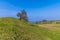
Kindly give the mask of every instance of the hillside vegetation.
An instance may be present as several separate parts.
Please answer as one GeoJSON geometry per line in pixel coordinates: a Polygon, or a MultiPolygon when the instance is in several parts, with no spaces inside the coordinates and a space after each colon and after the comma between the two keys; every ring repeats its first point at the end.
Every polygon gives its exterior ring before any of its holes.
{"type": "Polygon", "coordinates": [[[40,26],[39,26],[35,24],[24,22],[19,20],[15,18],[11,18],[7,17],[8,18],[0,18],[0,40],[60,40],[60,31],[57,30],[53,31],[55,30],[51,30],[47,28],[40,26]]]}

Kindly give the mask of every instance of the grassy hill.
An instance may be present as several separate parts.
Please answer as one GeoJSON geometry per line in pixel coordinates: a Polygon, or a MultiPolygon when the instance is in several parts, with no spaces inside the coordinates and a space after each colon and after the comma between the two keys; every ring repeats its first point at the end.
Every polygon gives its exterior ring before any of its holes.
{"type": "Polygon", "coordinates": [[[53,31],[55,30],[50,30],[50,29],[38,26],[35,24],[24,22],[19,20],[15,18],[11,18],[7,17],[8,18],[0,18],[0,40],[60,40],[60,31],[55,31],[57,30],[53,31]]]}

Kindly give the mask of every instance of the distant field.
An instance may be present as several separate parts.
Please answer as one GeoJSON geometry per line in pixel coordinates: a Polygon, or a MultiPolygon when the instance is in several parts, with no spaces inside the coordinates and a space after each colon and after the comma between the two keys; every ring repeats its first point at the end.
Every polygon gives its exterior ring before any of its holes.
{"type": "Polygon", "coordinates": [[[53,30],[56,31],[54,30],[59,31],[60,29],[60,24],[39,24],[40,27],[42,27],[46,28],[50,30],[53,30]]]}
{"type": "Polygon", "coordinates": [[[14,18],[0,18],[0,40],[60,40],[60,24],[35,24],[24,22],[14,18]]]}

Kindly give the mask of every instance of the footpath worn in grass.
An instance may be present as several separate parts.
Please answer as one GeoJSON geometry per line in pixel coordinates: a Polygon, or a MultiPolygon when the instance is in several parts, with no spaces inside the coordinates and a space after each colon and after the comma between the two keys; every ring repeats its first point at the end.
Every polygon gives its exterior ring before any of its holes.
{"type": "Polygon", "coordinates": [[[25,22],[19,20],[14,18],[0,18],[0,40],[60,40],[60,31],[56,32],[58,31],[53,31],[46,28],[40,27],[37,26],[37,25],[25,22]]]}

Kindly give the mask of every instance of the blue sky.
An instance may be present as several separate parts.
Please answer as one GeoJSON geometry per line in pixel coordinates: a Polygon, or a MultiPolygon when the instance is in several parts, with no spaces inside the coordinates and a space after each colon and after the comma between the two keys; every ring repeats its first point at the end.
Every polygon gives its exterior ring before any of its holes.
{"type": "Polygon", "coordinates": [[[36,21],[45,19],[50,20],[60,20],[60,0],[0,0],[0,17],[18,17],[15,15],[23,9],[25,9],[29,18],[30,21],[36,21]]]}

